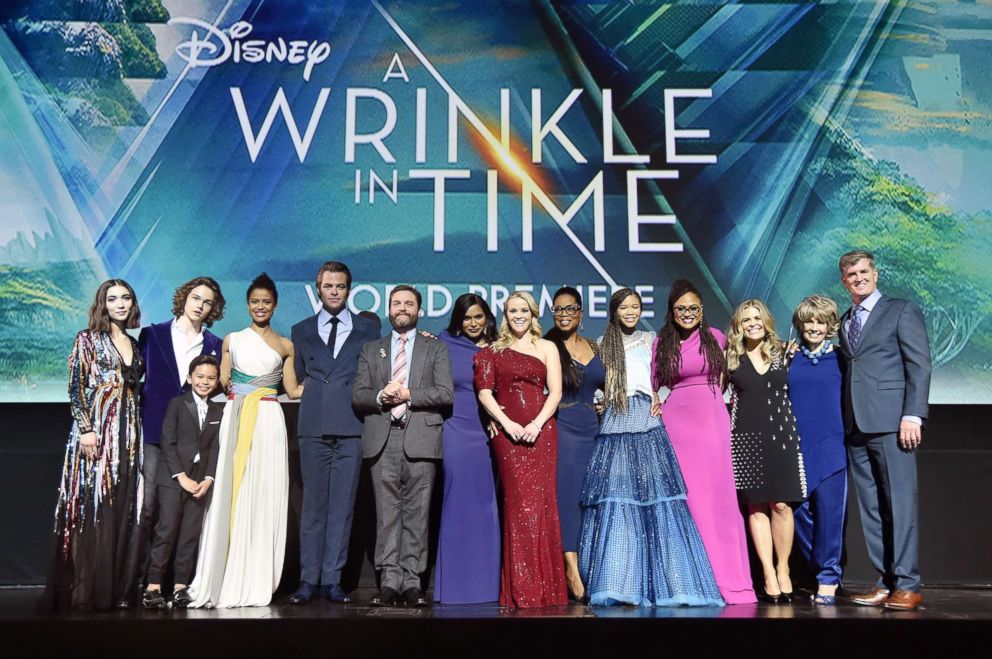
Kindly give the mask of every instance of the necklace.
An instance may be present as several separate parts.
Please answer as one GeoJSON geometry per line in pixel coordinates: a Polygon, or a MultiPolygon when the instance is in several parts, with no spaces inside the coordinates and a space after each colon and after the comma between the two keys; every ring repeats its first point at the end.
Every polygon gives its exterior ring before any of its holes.
{"type": "Polygon", "coordinates": [[[819,349],[812,353],[805,345],[802,345],[801,350],[806,357],[809,358],[813,365],[818,364],[819,358],[823,356],[831,346],[831,341],[827,339],[819,349]]]}

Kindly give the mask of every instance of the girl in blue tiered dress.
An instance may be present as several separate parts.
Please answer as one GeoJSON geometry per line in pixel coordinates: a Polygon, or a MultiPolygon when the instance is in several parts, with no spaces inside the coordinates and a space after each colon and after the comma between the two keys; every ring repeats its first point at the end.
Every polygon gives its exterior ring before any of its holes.
{"type": "Polygon", "coordinates": [[[579,567],[591,605],[631,604],[645,606],[719,606],[724,605],[700,536],[686,504],[686,490],[674,451],[658,415],[657,394],[652,390],[650,373],[653,333],[635,329],[641,315],[641,299],[632,289],[621,289],[611,297],[609,322],[601,344],[601,356],[606,368],[605,411],[583,486],[581,538],[579,548],[579,567]]]}

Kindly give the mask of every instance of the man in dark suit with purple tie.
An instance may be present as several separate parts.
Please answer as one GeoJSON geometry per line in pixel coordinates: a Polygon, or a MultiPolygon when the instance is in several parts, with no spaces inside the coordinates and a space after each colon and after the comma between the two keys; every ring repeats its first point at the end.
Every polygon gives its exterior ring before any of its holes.
{"type": "Polygon", "coordinates": [[[918,498],[916,452],[921,443],[923,423],[927,416],[931,369],[928,337],[922,310],[911,301],[885,296],[877,289],[879,274],[871,252],[855,251],[842,255],[839,264],[842,283],[851,295],[852,307],[841,317],[840,354],[844,363],[843,413],[846,428],[849,462],[858,498],[863,530],[870,558],[880,577],[869,592],[850,596],[851,601],[862,606],[877,606],[898,610],[914,610],[922,603],[921,582],[918,561],[918,498]]]}
{"type": "Polygon", "coordinates": [[[329,260],[317,272],[316,283],[322,306],[318,313],[294,325],[291,334],[295,350],[294,364],[297,377],[304,387],[299,409],[298,436],[303,487],[303,501],[300,526],[301,577],[298,589],[288,598],[291,604],[307,604],[318,596],[333,602],[345,603],[351,601],[340,585],[341,572],[346,562],[354,507],[362,461],[362,422],[352,409],[352,386],[362,345],[380,336],[381,324],[360,314],[354,314],[346,307],[352,281],[350,270],[344,263],[329,260]]]}
{"type": "MultiPolygon", "coordinates": [[[[144,492],[139,547],[142,552],[147,552],[156,520],[158,506],[156,480],[161,460],[160,441],[163,422],[169,402],[187,389],[186,381],[190,363],[199,355],[210,355],[220,360],[222,340],[207,329],[223,317],[225,301],[218,283],[210,277],[197,277],[176,288],[173,301],[173,319],[141,328],[138,341],[145,366],[145,379],[142,391],[142,411],[144,492]]],[[[147,568],[144,561],[139,561],[143,573],[147,568]]]]}

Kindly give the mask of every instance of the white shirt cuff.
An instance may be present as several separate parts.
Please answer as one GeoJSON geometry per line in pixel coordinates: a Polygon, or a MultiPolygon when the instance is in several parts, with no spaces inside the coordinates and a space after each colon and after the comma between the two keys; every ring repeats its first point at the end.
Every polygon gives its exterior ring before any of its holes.
{"type": "Polygon", "coordinates": [[[921,417],[916,416],[912,415],[904,415],[901,417],[901,421],[907,421],[922,426],[922,421],[921,417]]]}

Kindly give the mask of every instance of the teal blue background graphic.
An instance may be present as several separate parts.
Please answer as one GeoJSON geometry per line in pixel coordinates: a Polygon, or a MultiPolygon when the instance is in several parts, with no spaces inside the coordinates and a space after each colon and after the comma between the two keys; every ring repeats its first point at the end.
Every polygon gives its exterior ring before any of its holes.
{"type": "Polygon", "coordinates": [[[445,325],[450,298],[477,289],[495,301],[522,284],[544,293],[542,323],[550,324],[546,294],[563,284],[580,285],[586,296],[585,334],[600,334],[611,285],[638,286],[646,295],[645,327],[658,328],[671,281],[686,276],[700,286],[710,324],[723,328],[735,303],[752,296],[767,300],[784,335],[795,304],[806,294],[826,293],[846,308],[836,257],[853,248],[876,252],[884,293],[913,298],[926,313],[935,365],[933,403],[992,403],[992,185],[992,4],[948,1],[587,3],[557,1],[437,2],[258,0],[40,0],[10,3],[0,18],[0,401],[65,401],[65,359],[99,281],[123,276],[135,286],[146,323],[169,319],[173,289],[195,275],[217,277],[229,301],[227,316],[212,329],[221,334],[245,326],[244,287],[263,270],[280,284],[277,331],[314,312],[313,274],[325,259],[345,260],[355,273],[354,308],[380,312],[389,285],[414,282],[428,296],[422,326],[435,332],[445,325]],[[396,121],[381,141],[388,154],[361,142],[348,159],[348,95],[354,98],[354,131],[363,136],[396,121]],[[531,136],[576,92],[535,161],[531,136]],[[480,124],[499,142],[504,98],[512,165],[479,133],[480,124]],[[424,170],[446,172],[443,231],[436,223],[436,182],[424,170]],[[564,228],[542,206],[539,196],[565,210],[588,192],[564,228]],[[676,223],[633,226],[633,206],[643,215],[673,215],[676,223]],[[469,110],[455,115],[454,159],[449,155],[449,101],[469,110]],[[252,62],[252,43],[274,46],[269,61],[252,62]],[[606,151],[642,155],[648,162],[608,162],[606,151]],[[680,251],[647,251],[631,247],[636,243],[681,245],[680,251]],[[668,175],[628,185],[633,171],[668,175]],[[251,34],[217,36],[240,22],[251,34]],[[672,137],[678,154],[712,162],[682,162],[672,156],[672,137]],[[293,137],[281,101],[302,137],[293,137]],[[236,46],[222,59],[225,39],[236,46]],[[517,166],[530,182],[520,188],[517,166]]]}

